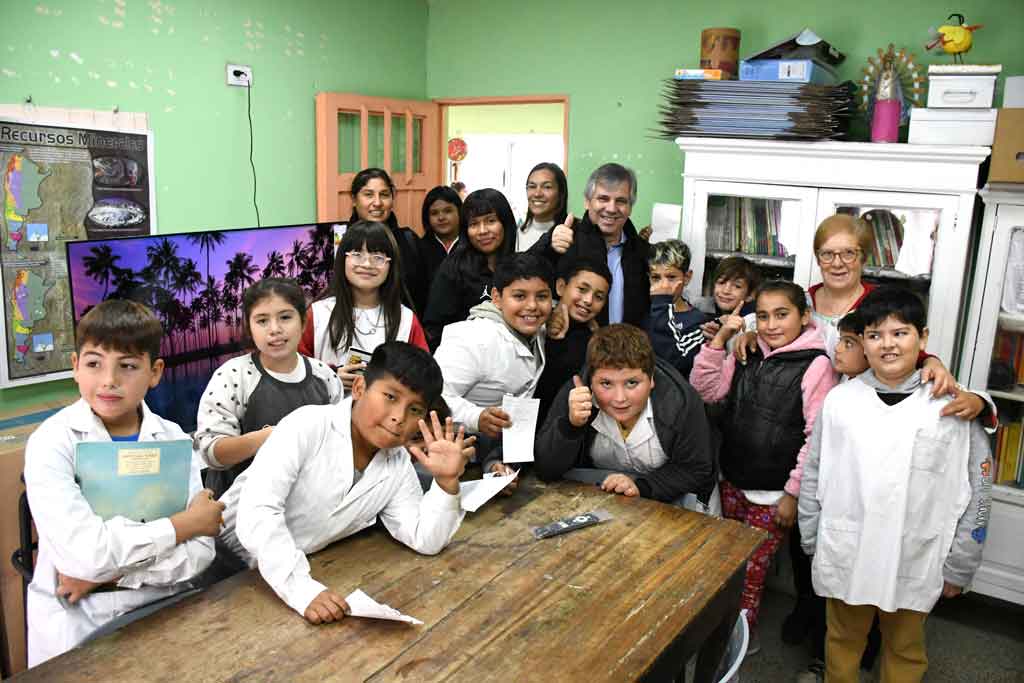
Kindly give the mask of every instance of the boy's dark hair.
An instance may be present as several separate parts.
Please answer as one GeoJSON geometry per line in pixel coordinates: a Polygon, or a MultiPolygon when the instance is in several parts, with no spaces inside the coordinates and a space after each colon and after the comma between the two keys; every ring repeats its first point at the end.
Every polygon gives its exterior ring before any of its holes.
{"type": "Polygon", "coordinates": [[[304,292],[294,279],[273,277],[263,279],[247,288],[243,294],[242,300],[243,310],[243,329],[245,340],[250,343],[252,339],[250,321],[252,309],[262,301],[273,296],[278,296],[295,308],[299,315],[301,322],[305,323],[307,307],[304,292]]]}
{"type": "Polygon", "coordinates": [[[612,282],[612,274],[605,261],[576,258],[561,259],[558,268],[558,277],[567,283],[580,272],[591,272],[605,279],[610,288],[612,282]]]}
{"type": "Polygon", "coordinates": [[[864,328],[863,320],[858,309],[849,312],[838,321],[837,328],[840,333],[859,335],[863,334],[864,328]]]}
{"type": "Polygon", "coordinates": [[[78,322],[75,333],[76,341],[76,352],[80,353],[86,343],[125,353],[147,354],[151,364],[160,357],[160,345],[163,335],[161,323],[149,308],[140,303],[128,300],[108,299],[88,311],[78,322]]]}
{"type": "Polygon", "coordinates": [[[600,328],[594,332],[587,346],[587,369],[591,373],[603,368],[620,369],[627,368],[638,368],[653,379],[655,363],[655,354],[647,334],[638,328],[624,323],[619,323],[600,328]]]}
{"type": "Polygon", "coordinates": [[[722,280],[730,280],[742,278],[747,281],[750,292],[754,292],[760,284],[761,280],[760,272],[754,263],[744,257],[736,256],[730,256],[720,261],[713,274],[712,284],[722,280]]]}
{"type": "Polygon", "coordinates": [[[434,359],[427,351],[407,343],[398,341],[389,341],[378,346],[374,351],[364,373],[365,385],[368,389],[377,380],[387,376],[391,377],[421,396],[425,405],[432,407],[441,396],[443,385],[443,378],[440,368],[434,359]]]}
{"type": "Polygon", "coordinates": [[[552,274],[551,267],[547,261],[528,252],[521,252],[502,258],[496,265],[493,280],[493,287],[500,291],[513,282],[519,280],[527,280],[533,278],[541,278],[551,289],[552,274]]]}
{"type": "Polygon", "coordinates": [[[760,296],[767,293],[776,293],[783,294],[794,306],[799,314],[802,315],[808,310],[807,298],[803,288],[790,281],[778,279],[772,279],[764,282],[760,284],[755,292],[754,297],[755,305],[760,296]]]}
{"type": "Polygon", "coordinates": [[[665,240],[650,245],[648,259],[648,266],[665,266],[678,268],[684,275],[690,270],[691,258],[691,250],[682,240],[665,240]]]}
{"type": "Polygon", "coordinates": [[[926,327],[926,314],[924,305],[918,296],[908,289],[896,286],[889,285],[878,288],[870,292],[859,305],[858,310],[864,330],[869,326],[877,326],[890,317],[894,317],[901,322],[915,327],[919,335],[923,333],[926,327]]]}

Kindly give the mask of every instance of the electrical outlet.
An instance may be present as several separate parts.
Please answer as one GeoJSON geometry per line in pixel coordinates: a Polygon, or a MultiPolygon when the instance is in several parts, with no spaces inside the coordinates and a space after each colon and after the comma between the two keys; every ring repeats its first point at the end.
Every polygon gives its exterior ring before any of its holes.
{"type": "Polygon", "coordinates": [[[228,86],[233,86],[249,87],[252,83],[252,68],[248,66],[231,64],[226,64],[226,80],[228,86]]]}

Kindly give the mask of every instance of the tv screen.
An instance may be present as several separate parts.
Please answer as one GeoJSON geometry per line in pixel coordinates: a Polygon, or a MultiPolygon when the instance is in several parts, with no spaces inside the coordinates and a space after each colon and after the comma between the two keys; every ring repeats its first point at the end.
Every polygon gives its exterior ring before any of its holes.
{"type": "Polygon", "coordinates": [[[75,325],[88,310],[106,299],[127,298],[148,305],[161,320],[165,332],[160,351],[166,366],[161,383],[147,394],[147,403],[152,411],[179,424],[187,433],[195,429],[199,399],[214,371],[225,361],[249,350],[243,339],[241,296],[248,286],[267,276],[293,277],[304,290],[310,301],[326,289],[332,275],[335,238],[333,224],[312,224],[100,240],[67,242],[67,260],[75,325]]]}

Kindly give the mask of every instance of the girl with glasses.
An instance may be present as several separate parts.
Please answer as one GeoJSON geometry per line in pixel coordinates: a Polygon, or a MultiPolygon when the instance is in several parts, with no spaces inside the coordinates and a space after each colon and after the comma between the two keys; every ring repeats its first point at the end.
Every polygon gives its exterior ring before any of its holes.
{"type": "Polygon", "coordinates": [[[375,348],[386,341],[404,341],[427,350],[424,332],[414,312],[402,303],[401,275],[404,262],[395,236],[385,223],[359,220],[347,229],[336,252],[332,283],[326,294],[310,306],[298,350],[302,354],[316,358],[334,368],[347,391],[364,368],[375,348]]]}

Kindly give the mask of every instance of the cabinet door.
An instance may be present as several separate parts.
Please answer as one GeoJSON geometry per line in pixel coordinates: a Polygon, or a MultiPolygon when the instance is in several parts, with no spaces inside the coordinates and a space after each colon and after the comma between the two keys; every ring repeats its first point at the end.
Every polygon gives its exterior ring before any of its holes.
{"type": "MultiPolygon", "coordinates": [[[[816,223],[834,214],[843,213],[863,218],[873,229],[875,238],[863,272],[863,281],[881,284],[897,284],[907,286],[918,294],[928,307],[929,351],[938,356],[949,368],[952,364],[963,291],[965,262],[970,228],[969,211],[962,227],[957,222],[961,199],[957,196],[824,189],[819,192],[816,223]]],[[[815,258],[811,265],[811,285],[821,281],[821,271],[815,258]]]]}
{"type": "Polygon", "coordinates": [[[807,287],[812,257],[810,236],[813,230],[816,205],[817,189],[811,188],[699,180],[687,178],[685,190],[683,239],[691,249],[693,277],[685,292],[688,299],[711,293],[713,273],[719,262],[728,256],[743,256],[757,264],[764,276],[784,277],[807,287]]]}

